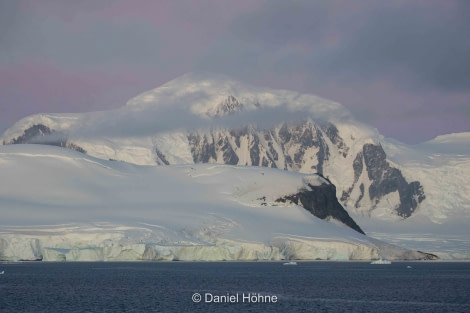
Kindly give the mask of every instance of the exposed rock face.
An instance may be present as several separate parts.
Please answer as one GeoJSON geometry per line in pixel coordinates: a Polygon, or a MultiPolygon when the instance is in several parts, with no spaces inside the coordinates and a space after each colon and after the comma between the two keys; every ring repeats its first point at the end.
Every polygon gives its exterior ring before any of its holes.
{"type": "Polygon", "coordinates": [[[400,170],[392,167],[386,159],[385,153],[380,145],[366,144],[363,148],[363,154],[362,158],[367,169],[367,173],[369,178],[372,183],[369,187],[369,193],[370,199],[377,202],[382,197],[393,192],[398,192],[400,200],[400,204],[395,209],[397,214],[405,218],[411,216],[418,206],[425,198],[422,186],[418,181],[407,183],[400,170]]]}
{"type": "Polygon", "coordinates": [[[160,165],[168,165],[170,164],[167,160],[165,155],[157,148],[156,147],[155,151],[157,155],[157,164],[160,165]]]}
{"type": "MultiPolygon", "coordinates": [[[[10,144],[18,144],[31,143],[38,138],[43,136],[52,134],[54,131],[50,129],[50,128],[46,126],[41,124],[37,124],[32,126],[24,131],[23,135],[20,136],[10,142],[10,144]]],[[[59,140],[58,142],[60,146],[62,146],[63,140],[59,140]]]]}
{"type": "Polygon", "coordinates": [[[64,147],[86,154],[85,150],[79,146],[69,141],[65,135],[58,133],[46,126],[42,124],[37,124],[30,127],[24,131],[23,135],[17,137],[13,139],[9,142],[4,142],[4,144],[40,144],[51,145],[55,146],[64,147]]]}
{"type": "Polygon", "coordinates": [[[314,186],[307,184],[310,190],[306,189],[300,190],[298,193],[280,198],[275,201],[280,202],[291,202],[302,206],[315,216],[324,220],[327,219],[333,218],[362,234],[365,234],[362,230],[349,215],[345,209],[341,205],[338,201],[336,195],[336,188],[332,183],[328,184],[324,183],[319,186],[314,186]]]}
{"type": "Polygon", "coordinates": [[[326,122],[320,125],[323,131],[331,141],[338,149],[341,154],[345,157],[346,157],[349,150],[349,149],[346,145],[343,140],[339,135],[338,129],[337,129],[335,125],[329,122],[326,122]]]}
{"type": "Polygon", "coordinates": [[[430,253],[420,251],[416,251],[421,254],[423,255],[422,260],[439,260],[439,257],[437,255],[430,253]]]}
{"type": "MultiPolygon", "coordinates": [[[[281,127],[267,130],[257,130],[252,127],[232,130],[212,130],[208,133],[192,133],[187,136],[193,158],[195,163],[204,163],[209,162],[218,163],[261,166],[291,170],[307,173],[323,173],[323,165],[330,155],[328,143],[324,139],[329,137],[323,132],[321,127],[310,122],[289,125],[285,122],[281,127]],[[305,162],[308,157],[309,161],[305,162]]],[[[335,130],[334,124],[329,124],[325,128],[344,154],[348,150],[335,130]]]]}
{"type": "Polygon", "coordinates": [[[193,154],[193,159],[195,163],[207,163],[212,160],[216,159],[215,147],[214,143],[214,139],[212,136],[209,138],[205,135],[193,134],[188,136],[188,140],[190,144],[191,150],[192,156],[193,154]]]}
{"type": "Polygon", "coordinates": [[[376,144],[365,144],[360,152],[353,158],[349,156],[350,149],[340,135],[336,126],[329,122],[315,123],[311,121],[291,124],[284,123],[278,127],[260,130],[250,127],[228,130],[213,130],[203,133],[194,132],[188,135],[188,140],[194,163],[219,163],[235,165],[251,165],[285,169],[305,173],[316,173],[327,175],[326,167],[331,166],[329,162],[332,155],[336,158],[336,162],[352,162],[351,166],[354,174],[353,183],[349,188],[340,191],[341,200],[344,204],[349,203],[356,208],[367,206],[369,212],[377,207],[383,198],[398,192],[398,198],[391,209],[395,215],[405,218],[411,216],[418,206],[425,198],[423,188],[418,181],[408,183],[400,171],[387,161],[385,153],[381,146],[376,144]],[[353,192],[355,198],[350,202],[353,192]]]}

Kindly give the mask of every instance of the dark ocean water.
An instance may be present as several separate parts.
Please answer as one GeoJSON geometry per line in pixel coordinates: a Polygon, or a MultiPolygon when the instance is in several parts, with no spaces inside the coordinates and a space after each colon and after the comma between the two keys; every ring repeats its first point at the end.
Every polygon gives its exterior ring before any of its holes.
{"type": "Polygon", "coordinates": [[[470,263],[419,263],[394,263],[390,265],[372,265],[368,263],[344,262],[302,262],[295,266],[285,266],[277,262],[249,262],[237,263],[225,262],[203,263],[170,262],[148,263],[51,263],[34,262],[30,263],[0,263],[0,273],[3,269],[6,273],[0,276],[0,312],[220,312],[434,312],[470,312],[470,263]],[[195,293],[201,294],[201,302],[195,303],[191,300],[199,297],[195,293]]]}

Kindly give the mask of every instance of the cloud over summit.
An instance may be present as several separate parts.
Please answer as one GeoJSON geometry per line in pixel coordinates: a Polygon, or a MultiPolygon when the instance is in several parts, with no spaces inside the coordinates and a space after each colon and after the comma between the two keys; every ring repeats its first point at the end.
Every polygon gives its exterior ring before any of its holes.
{"type": "Polygon", "coordinates": [[[190,1],[48,1],[21,0],[0,2],[0,81],[4,87],[0,89],[0,124],[9,124],[28,114],[43,112],[81,112],[121,107],[131,97],[162,84],[187,72],[204,70],[226,74],[251,84],[315,94],[345,104],[359,119],[376,127],[385,135],[412,142],[429,139],[443,132],[469,131],[470,116],[466,110],[470,97],[470,40],[470,9],[468,1],[402,1],[398,0],[370,2],[351,0],[313,1],[237,1],[222,5],[219,1],[194,2],[190,1]],[[441,126],[434,127],[420,118],[429,115],[441,120],[441,126]],[[405,121],[410,131],[406,134],[399,132],[403,127],[388,126],[405,121]],[[448,107],[444,116],[432,113],[448,107]],[[416,110],[418,115],[409,115],[416,110]]]}

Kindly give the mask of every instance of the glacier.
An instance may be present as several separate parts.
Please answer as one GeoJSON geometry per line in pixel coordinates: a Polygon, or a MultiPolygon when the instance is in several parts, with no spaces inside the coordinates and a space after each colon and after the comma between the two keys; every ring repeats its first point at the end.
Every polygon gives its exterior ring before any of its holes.
{"type": "Polygon", "coordinates": [[[55,261],[118,261],[159,260],[202,261],[239,260],[283,260],[287,259],[312,260],[368,260],[383,257],[394,259],[428,259],[430,255],[386,244],[358,232],[336,220],[321,220],[297,204],[277,202],[279,198],[306,188],[329,183],[323,177],[261,167],[231,166],[214,164],[180,165],[163,167],[145,166],[99,159],[68,149],[43,145],[12,145],[0,147],[0,172],[10,179],[0,181],[0,204],[2,215],[0,230],[0,261],[32,260],[55,261]]]}

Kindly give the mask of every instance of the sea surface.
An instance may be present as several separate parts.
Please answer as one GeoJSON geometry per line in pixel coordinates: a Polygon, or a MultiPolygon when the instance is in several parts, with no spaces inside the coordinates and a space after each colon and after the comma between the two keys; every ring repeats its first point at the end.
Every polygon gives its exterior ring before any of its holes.
{"type": "Polygon", "coordinates": [[[279,262],[201,262],[65,263],[27,262],[22,263],[0,263],[0,292],[0,312],[205,312],[427,312],[470,312],[470,263],[420,262],[395,262],[390,265],[372,265],[367,262],[298,262],[298,265],[287,266],[279,262]]]}

